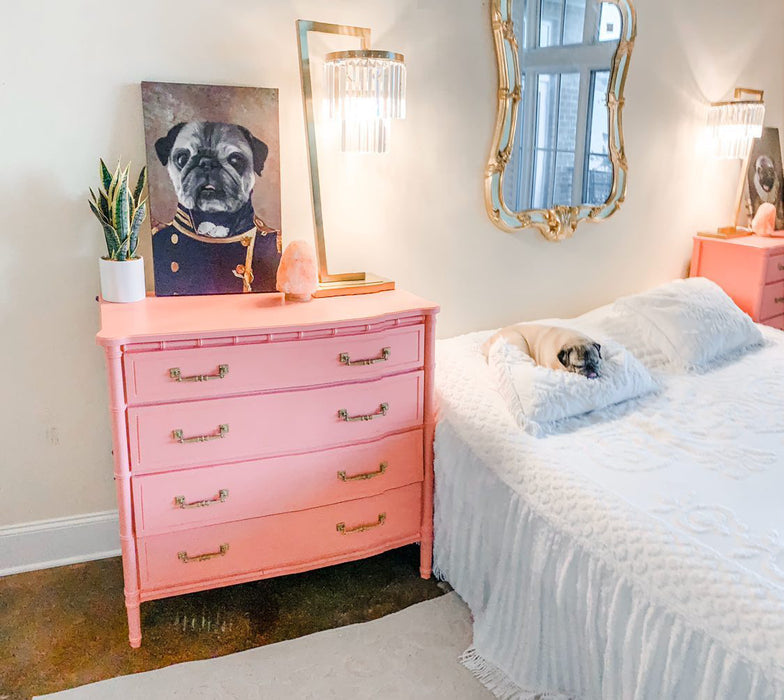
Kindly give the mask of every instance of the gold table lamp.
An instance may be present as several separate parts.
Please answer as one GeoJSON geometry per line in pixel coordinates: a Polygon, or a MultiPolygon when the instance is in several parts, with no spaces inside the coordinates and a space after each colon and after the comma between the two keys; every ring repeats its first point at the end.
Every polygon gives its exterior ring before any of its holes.
{"type": "Polygon", "coordinates": [[[370,153],[382,153],[388,149],[391,120],[405,118],[405,98],[406,76],[404,57],[397,53],[370,49],[370,29],[304,20],[297,20],[297,30],[301,80],[311,182],[311,191],[315,231],[319,286],[314,296],[319,297],[369,293],[394,289],[394,282],[365,272],[330,273],[328,269],[316,143],[312,76],[308,38],[309,31],[360,38],[360,49],[330,53],[325,56],[325,70],[326,90],[330,117],[341,120],[341,150],[370,153]]]}
{"type": "Polygon", "coordinates": [[[761,136],[765,112],[764,93],[760,90],[744,88],[736,88],[732,100],[711,104],[708,120],[714,146],[714,155],[719,158],[728,159],[743,159],[736,197],[736,205],[733,226],[719,227],[717,235],[721,237],[730,237],[747,235],[751,233],[749,229],[738,226],[746,181],[750,153],[754,139],[761,136]],[[744,99],[744,94],[751,96],[744,99]]]}

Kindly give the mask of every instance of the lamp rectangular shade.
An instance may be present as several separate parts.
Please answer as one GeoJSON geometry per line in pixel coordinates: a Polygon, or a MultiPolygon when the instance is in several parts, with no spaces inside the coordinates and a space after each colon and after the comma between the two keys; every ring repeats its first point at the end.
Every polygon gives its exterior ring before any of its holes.
{"type": "Polygon", "coordinates": [[[328,53],[325,60],[325,78],[329,117],[341,120],[341,150],[355,152],[382,153],[388,150],[391,119],[405,119],[406,70],[403,55],[392,52],[363,49],[328,53]]]}
{"type": "Polygon", "coordinates": [[[765,112],[764,102],[759,101],[735,101],[711,104],[709,113],[708,124],[714,146],[714,155],[719,158],[732,159],[744,159],[750,151],[752,140],[761,136],[765,112]]]}

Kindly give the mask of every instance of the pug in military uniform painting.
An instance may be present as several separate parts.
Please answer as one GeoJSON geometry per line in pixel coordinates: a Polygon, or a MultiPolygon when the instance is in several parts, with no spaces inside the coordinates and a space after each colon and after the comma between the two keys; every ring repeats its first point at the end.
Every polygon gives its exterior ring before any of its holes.
{"type": "Polygon", "coordinates": [[[263,291],[275,291],[275,279],[281,251],[280,232],[266,225],[255,213],[251,198],[256,178],[262,175],[268,152],[268,146],[242,125],[207,121],[180,122],[155,141],[155,153],[166,168],[177,196],[178,204],[173,220],[153,233],[153,252],[156,293],[162,295],[220,294],[263,291]]]}

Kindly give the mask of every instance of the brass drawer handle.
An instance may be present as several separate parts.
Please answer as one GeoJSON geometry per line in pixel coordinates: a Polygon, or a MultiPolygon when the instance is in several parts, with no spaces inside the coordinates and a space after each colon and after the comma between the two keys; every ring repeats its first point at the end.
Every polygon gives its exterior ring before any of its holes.
{"type": "Polygon", "coordinates": [[[381,356],[376,358],[353,360],[350,359],[350,354],[346,352],[339,354],[339,361],[343,364],[349,366],[353,366],[370,365],[386,361],[390,358],[391,352],[391,347],[384,347],[381,351],[381,356]]]}
{"type": "Polygon", "coordinates": [[[784,303],[784,297],[775,297],[774,299],[774,303],[781,304],[779,303],[784,303]]]}
{"type": "Polygon", "coordinates": [[[188,563],[204,561],[221,556],[224,556],[227,552],[229,548],[229,543],[220,545],[219,551],[192,556],[188,555],[186,551],[180,551],[178,554],[178,559],[184,563],[188,563]]]}
{"type": "Polygon", "coordinates": [[[378,470],[370,472],[362,473],[350,476],[347,476],[346,471],[338,471],[337,474],[338,479],[344,482],[370,479],[380,475],[384,474],[388,466],[388,462],[382,462],[380,465],[378,470]]]}
{"type": "Polygon", "coordinates": [[[369,421],[379,417],[385,416],[388,411],[389,407],[387,403],[381,403],[379,409],[376,413],[353,416],[349,416],[346,409],[340,409],[338,412],[338,416],[339,420],[348,422],[365,421],[369,421]]]}
{"type": "Polygon", "coordinates": [[[780,263],[777,263],[779,272],[780,271],[784,271],[784,264],[780,263]]]}
{"type": "Polygon", "coordinates": [[[183,429],[176,429],[172,431],[173,438],[180,444],[204,442],[224,438],[229,431],[229,424],[221,424],[219,427],[219,431],[217,434],[196,436],[187,438],[183,437],[183,429]]]}
{"type": "Polygon", "coordinates": [[[376,522],[366,524],[362,524],[351,528],[347,528],[344,522],[336,523],[336,530],[343,535],[363,532],[380,526],[384,524],[386,517],[386,513],[380,513],[376,522]]]}
{"type": "Polygon", "coordinates": [[[169,374],[170,378],[178,382],[202,382],[215,379],[222,379],[228,374],[229,370],[228,364],[222,364],[218,366],[218,373],[213,375],[202,375],[182,376],[181,371],[179,367],[169,369],[169,374]]]}
{"type": "Polygon", "coordinates": [[[228,497],[229,493],[227,489],[220,489],[217,496],[212,499],[208,499],[187,503],[185,501],[185,497],[181,495],[174,497],[175,504],[181,509],[186,509],[204,507],[212,505],[212,504],[225,502],[228,497]]]}

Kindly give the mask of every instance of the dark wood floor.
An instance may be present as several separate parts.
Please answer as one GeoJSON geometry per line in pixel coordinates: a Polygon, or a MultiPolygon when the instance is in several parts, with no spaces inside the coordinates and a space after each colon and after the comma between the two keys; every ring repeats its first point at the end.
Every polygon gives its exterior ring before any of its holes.
{"type": "Polygon", "coordinates": [[[444,591],[434,579],[424,581],[418,577],[419,549],[414,545],[359,561],[300,574],[142,603],[142,647],[134,650],[129,647],[123,598],[121,560],[116,558],[0,578],[0,700],[26,698],[124,674],[145,671],[181,662],[214,657],[341,626],[374,619],[439,595],[444,591]]]}

